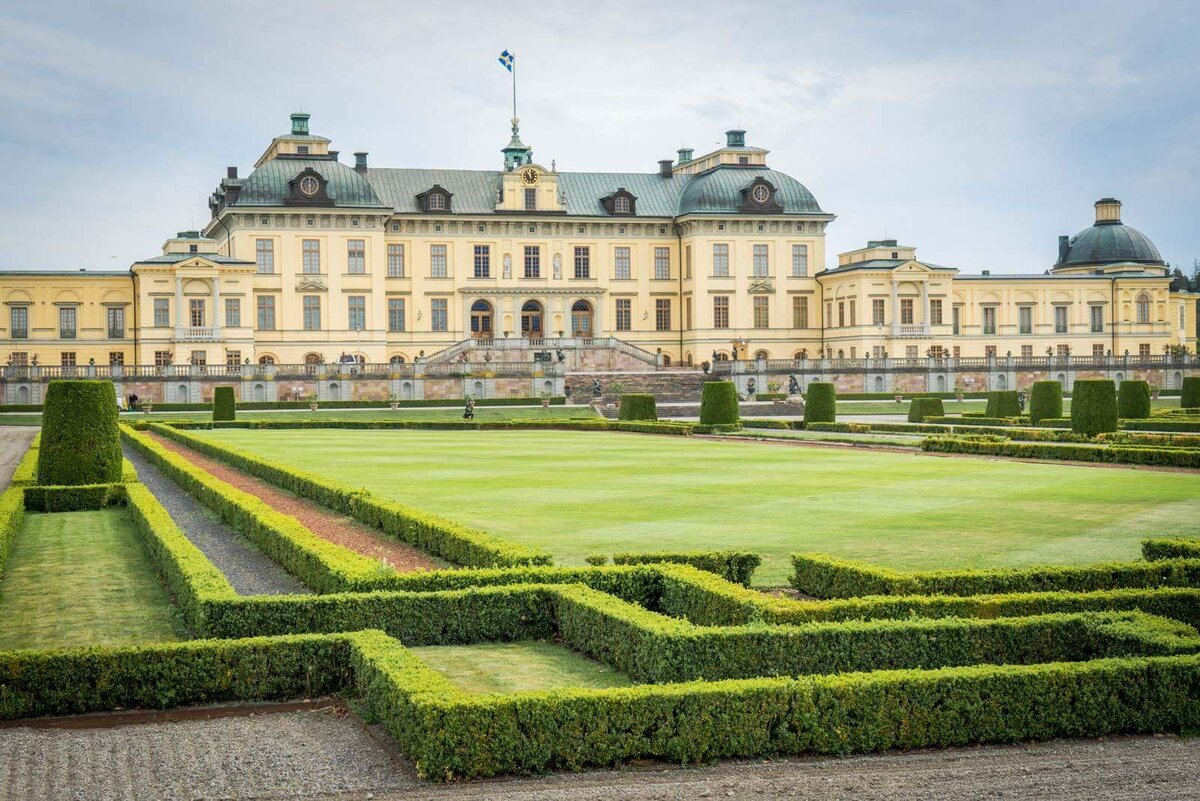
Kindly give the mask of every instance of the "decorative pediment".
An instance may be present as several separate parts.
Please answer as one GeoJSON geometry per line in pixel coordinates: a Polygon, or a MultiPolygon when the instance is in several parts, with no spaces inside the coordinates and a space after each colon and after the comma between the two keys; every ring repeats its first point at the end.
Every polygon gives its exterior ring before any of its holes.
{"type": "Polygon", "coordinates": [[[310,167],[301,171],[288,182],[289,186],[288,194],[284,199],[284,205],[291,206],[334,206],[335,202],[327,193],[327,182],[324,176],[310,167]]]}
{"type": "Polygon", "coordinates": [[[760,277],[751,280],[748,290],[749,294],[775,294],[775,289],[774,283],[770,278],[760,277]]]}
{"type": "Polygon", "coordinates": [[[637,197],[622,187],[614,192],[600,199],[600,203],[609,214],[616,216],[635,216],[637,197]]]}
{"type": "Polygon", "coordinates": [[[416,195],[416,200],[421,211],[438,213],[451,211],[453,193],[435,183],[432,187],[416,195]]]}
{"type": "Polygon", "coordinates": [[[758,177],[741,187],[742,204],[738,208],[739,212],[754,213],[778,213],[784,210],[777,200],[777,191],[775,186],[769,181],[762,177],[758,177]]]}
{"type": "Polygon", "coordinates": [[[296,286],[296,291],[327,291],[328,287],[323,276],[315,275],[303,275],[298,278],[296,286]]]}

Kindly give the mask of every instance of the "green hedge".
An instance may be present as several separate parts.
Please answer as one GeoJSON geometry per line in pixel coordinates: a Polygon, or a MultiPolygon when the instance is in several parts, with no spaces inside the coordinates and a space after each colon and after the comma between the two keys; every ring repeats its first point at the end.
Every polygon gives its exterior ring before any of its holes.
{"type": "Polygon", "coordinates": [[[40,432],[34,436],[29,448],[14,469],[10,482],[11,486],[29,486],[37,483],[37,466],[39,459],[40,440],[41,436],[40,432]]]}
{"type": "Polygon", "coordinates": [[[56,380],[49,383],[46,396],[37,471],[39,483],[51,485],[74,485],[114,483],[121,481],[122,460],[117,426],[118,412],[114,385],[110,381],[56,380]]]}
{"type": "Polygon", "coordinates": [[[1072,396],[1071,422],[1072,430],[1090,436],[1117,430],[1119,418],[1115,384],[1112,380],[1102,379],[1078,380],[1074,384],[1072,396]]]}
{"type": "Polygon", "coordinates": [[[1031,425],[1039,425],[1043,419],[1061,418],[1063,414],[1063,392],[1061,382],[1057,381],[1046,380],[1034,382],[1031,388],[1029,403],[1029,413],[1031,425]]]}
{"type": "Polygon", "coordinates": [[[233,421],[236,417],[236,403],[233,386],[219,386],[214,388],[212,408],[212,418],[213,422],[222,421],[233,421]]]}
{"type": "Polygon", "coordinates": [[[618,419],[622,421],[657,421],[657,415],[655,397],[650,394],[623,394],[620,399],[621,404],[618,419]]]}
{"type": "Polygon", "coordinates": [[[989,392],[987,405],[984,416],[988,418],[996,418],[1015,417],[1021,415],[1021,410],[1017,390],[1002,390],[989,392]]]}
{"type": "Polygon", "coordinates": [[[690,565],[700,570],[718,575],[728,581],[748,587],[756,567],[761,565],[761,557],[753,552],[738,550],[724,550],[722,551],[689,551],[680,552],[660,551],[615,553],[612,558],[614,564],[621,565],[656,563],[669,563],[690,565]]]}
{"type": "Polygon", "coordinates": [[[728,381],[709,381],[702,384],[702,390],[700,414],[700,423],[708,425],[725,425],[734,424],[739,421],[739,411],[737,391],[733,383],[728,381]]]}
{"type": "Polygon", "coordinates": [[[1200,469],[1200,449],[1174,449],[1158,447],[1116,446],[1095,447],[1083,444],[1005,441],[996,442],[950,437],[929,437],[921,442],[922,450],[929,452],[956,453],[1021,458],[1138,465],[1200,469]]]}
{"type": "Polygon", "coordinates": [[[1151,417],[1151,392],[1149,382],[1142,380],[1124,380],[1120,383],[1118,397],[1118,416],[1122,419],[1142,419],[1151,417]]]}
{"type": "MultiPolygon", "coordinates": [[[[238,401],[235,408],[245,411],[256,411],[290,409],[308,409],[311,401],[238,401]]],[[[393,401],[383,400],[356,400],[334,401],[319,401],[319,406],[324,409],[370,409],[389,408],[393,401]]],[[[476,400],[476,406],[540,406],[542,402],[539,397],[502,397],[498,398],[481,398],[476,400]]],[[[461,408],[466,399],[418,399],[395,401],[399,408],[444,407],[461,408]]],[[[164,403],[150,402],[155,412],[193,411],[211,411],[211,404],[199,403],[164,403]]],[[[550,398],[550,405],[564,405],[566,400],[563,395],[550,398]]],[[[10,406],[0,406],[0,409],[9,410],[10,406]]]]}
{"type": "Polygon", "coordinates": [[[1121,421],[1121,429],[1128,429],[1144,431],[1174,432],[1181,433],[1200,433],[1200,421],[1195,422],[1182,420],[1155,419],[1121,421]]]}
{"type": "Polygon", "coordinates": [[[1138,561],[1037,567],[1021,569],[952,570],[908,573],[822,554],[792,554],[793,573],[790,584],[804,594],[819,598],[840,598],[873,595],[919,595],[923,594],[974,595],[997,593],[1061,591],[1082,592],[1127,588],[1195,586],[1200,583],[1200,560],[1138,561]]]}
{"type": "Polygon", "coordinates": [[[907,417],[908,421],[912,423],[922,423],[926,417],[944,417],[945,413],[942,400],[937,398],[916,398],[911,401],[907,417]]]}
{"type": "Polygon", "coordinates": [[[1143,541],[1142,546],[1143,557],[1148,560],[1158,560],[1182,558],[1189,559],[1200,559],[1200,540],[1180,538],[1151,538],[1143,541]]]}
{"type": "Polygon", "coordinates": [[[127,485],[123,483],[109,484],[54,486],[40,485],[24,488],[24,501],[26,510],[44,512],[63,512],[100,509],[125,503],[127,485]]]}
{"type": "Polygon", "coordinates": [[[836,421],[836,388],[834,384],[826,382],[812,382],[808,387],[805,397],[804,421],[806,425],[813,423],[831,423],[836,421]]]}
{"type": "Polygon", "coordinates": [[[1180,396],[1181,400],[1180,404],[1181,408],[1200,408],[1200,376],[1183,377],[1182,387],[1180,396]]]}
{"type": "Polygon", "coordinates": [[[972,426],[1009,427],[1020,425],[1021,418],[1015,417],[1008,417],[998,418],[979,415],[963,415],[959,417],[948,416],[938,417],[930,416],[925,418],[926,423],[941,425],[966,424],[972,426]]]}
{"type": "Polygon", "coordinates": [[[8,557],[12,547],[23,525],[25,508],[24,495],[23,489],[19,487],[12,487],[0,494],[0,578],[3,578],[8,557]]]}

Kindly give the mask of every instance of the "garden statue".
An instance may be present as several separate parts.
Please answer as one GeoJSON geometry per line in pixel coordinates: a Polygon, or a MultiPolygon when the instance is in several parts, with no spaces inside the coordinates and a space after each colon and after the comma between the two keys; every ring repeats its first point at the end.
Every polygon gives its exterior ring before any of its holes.
{"type": "Polygon", "coordinates": [[[557,358],[560,363],[565,362],[566,358],[565,353],[561,348],[556,348],[556,354],[557,358]]]}
{"type": "Polygon", "coordinates": [[[592,392],[593,398],[598,399],[602,396],[602,390],[600,382],[598,379],[592,379],[592,392]]]}
{"type": "Polygon", "coordinates": [[[704,374],[708,374],[710,369],[710,362],[704,360],[701,364],[702,371],[704,374]]]}
{"type": "Polygon", "coordinates": [[[568,385],[564,385],[564,395],[567,401],[570,402],[572,395],[572,388],[568,385]]]}
{"type": "Polygon", "coordinates": [[[463,419],[468,421],[473,420],[475,403],[473,396],[468,395],[466,401],[465,407],[463,415],[463,419]]]}
{"type": "Polygon", "coordinates": [[[562,278],[562,265],[561,254],[555,253],[553,257],[553,277],[556,281],[562,278]]]}
{"type": "Polygon", "coordinates": [[[756,380],[752,377],[747,380],[747,396],[754,396],[756,393],[756,380]]]}
{"type": "Polygon", "coordinates": [[[788,390],[788,395],[796,395],[800,393],[800,385],[794,373],[789,375],[788,390]]]}
{"type": "Polygon", "coordinates": [[[1026,394],[1024,391],[1020,391],[1017,396],[1019,409],[1020,413],[1024,413],[1026,406],[1026,394]]]}
{"type": "Polygon", "coordinates": [[[719,354],[717,350],[712,351],[712,360],[714,364],[718,361],[719,361],[719,354]]]}

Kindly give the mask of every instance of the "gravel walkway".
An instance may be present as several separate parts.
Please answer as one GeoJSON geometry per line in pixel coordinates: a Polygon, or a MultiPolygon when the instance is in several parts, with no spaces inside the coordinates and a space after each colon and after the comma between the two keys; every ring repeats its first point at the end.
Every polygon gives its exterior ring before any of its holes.
{"type": "Polygon", "coordinates": [[[394,539],[349,517],[338,514],[316,503],[281,489],[270,483],[249,475],[161,435],[150,433],[151,437],[162,446],[183,456],[192,464],[243,491],[257,496],[277,511],[293,516],[318,536],[369,557],[383,561],[399,572],[440,569],[450,566],[445,562],[435,558],[418,549],[394,539]]]}
{"type": "Polygon", "coordinates": [[[303,584],[220,519],[132,447],[123,445],[124,454],[136,468],[139,479],[155,496],[187,537],[222,571],[239,594],[247,595],[268,594],[298,594],[310,592],[303,584]]]}
{"type": "Polygon", "coordinates": [[[37,427],[13,426],[0,426],[0,491],[7,489],[15,468],[28,450],[31,441],[38,431],[37,427]]]}

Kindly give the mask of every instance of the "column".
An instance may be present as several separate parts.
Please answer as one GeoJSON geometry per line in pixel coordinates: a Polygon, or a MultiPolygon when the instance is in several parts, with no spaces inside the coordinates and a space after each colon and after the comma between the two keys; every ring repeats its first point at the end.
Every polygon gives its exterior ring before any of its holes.
{"type": "Polygon", "coordinates": [[[899,333],[900,319],[899,300],[897,283],[893,280],[890,285],[892,308],[891,327],[894,335],[899,333]]]}
{"type": "Polygon", "coordinates": [[[183,281],[182,277],[177,275],[175,279],[175,319],[176,339],[180,340],[183,336],[184,321],[183,296],[183,281]]]}
{"type": "Polygon", "coordinates": [[[928,285],[927,281],[922,281],[920,285],[921,287],[921,296],[923,323],[926,333],[930,332],[930,313],[929,302],[928,285]]]}
{"type": "Polygon", "coordinates": [[[221,339],[221,316],[222,310],[220,304],[221,303],[219,294],[220,280],[218,276],[212,277],[212,287],[213,307],[212,320],[213,338],[218,341],[221,339]]]}

